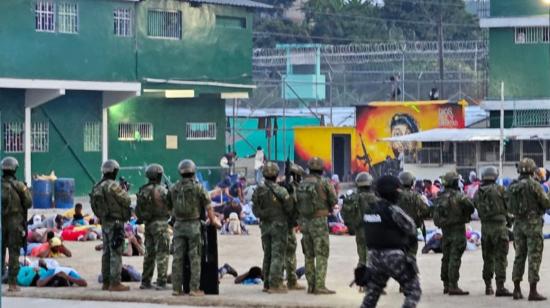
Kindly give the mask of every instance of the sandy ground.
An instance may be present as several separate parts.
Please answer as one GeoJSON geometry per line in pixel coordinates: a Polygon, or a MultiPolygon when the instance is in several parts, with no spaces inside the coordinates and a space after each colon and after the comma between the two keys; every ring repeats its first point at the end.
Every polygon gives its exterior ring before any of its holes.
{"type": "MultiPolygon", "coordinates": [[[[131,292],[121,293],[100,292],[101,285],[96,281],[100,270],[101,253],[92,248],[99,242],[68,242],[67,246],[73,251],[73,258],[62,258],[58,260],[62,265],[76,268],[89,283],[89,288],[79,288],[75,287],[62,289],[40,288],[24,288],[22,292],[15,294],[19,297],[109,301],[113,302],[130,301],[163,304],[176,304],[206,306],[261,307],[359,307],[363,296],[354,288],[348,287],[352,277],[352,272],[357,260],[354,238],[349,236],[331,236],[330,248],[331,250],[327,282],[327,286],[337,291],[337,295],[327,296],[318,296],[308,295],[303,291],[295,291],[281,295],[267,295],[261,291],[262,285],[252,286],[234,285],[232,276],[226,276],[222,279],[220,287],[221,292],[220,296],[207,296],[203,298],[172,297],[170,291],[139,291],[139,283],[131,283],[131,292]]],[[[419,255],[418,260],[420,270],[423,293],[420,307],[549,307],[550,302],[530,303],[526,301],[514,301],[509,298],[497,298],[484,295],[484,286],[481,276],[482,262],[480,249],[463,254],[460,285],[472,293],[468,297],[451,297],[442,295],[442,286],[439,278],[441,254],[419,255]]],[[[219,236],[219,256],[220,264],[229,263],[241,273],[254,265],[261,265],[262,253],[258,227],[252,226],[249,236],[219,236]]],[[[403,297],[398,292],[398,285],[391,280],[387,289],[388,295],[382,297],[378,307],[399,307],[402,303],[403,297]]],[[[541,272],[540,292],[550,297],[550,249],[545,249],[541,272]]],[[[123,262],[142,269],[142,257],[125,257],[123,262]]],[[[511,277],[514,249],[510,248],[508,274],[511,277]]],[[[303,256],[298,246],[298,264],[303,264],[303,256]]],[[[527,283],[523,282],[525,296],[528,291],[527,283]]],[[[471,225],[479,231],[479,224],[475,222],[471,225]]],[[[5,285],[2,296],[14,296],[5,293],[5,285]]],[[[546,226],[545,231],[550,233],[550,226],[546,226]]],[[[506,284],[510,289],[512,285],[509,280],[506,284]]],[[[301,283],[305,285],[305,281],[302,277],[301,283]]]]}

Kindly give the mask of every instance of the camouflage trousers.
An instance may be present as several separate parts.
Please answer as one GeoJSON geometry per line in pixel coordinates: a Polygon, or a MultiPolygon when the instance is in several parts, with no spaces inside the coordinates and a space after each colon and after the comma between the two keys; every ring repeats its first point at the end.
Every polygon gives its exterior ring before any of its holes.
{"type": "Polygon", "coordinates": [[[296,285],[297,281],[297,277],[295,272],[297,264],[296,258],[297,240],[296,235],[292,227],[288,227],[287,243],[286,247],[285,260],[285,268],[287,279],[287,284],[291,286],[296,285]]]}
{"type": "Polygon", "coordinates": [[[302,221],[301,228],[303,235],[301,242],[305,258],[305,274],[309,288],[313,290],[326,287],[325,282],[327,271],[329,252],[329,233],[326,216],[302,221]]]}
{"type": "Polygon", "coordinates": [[[2,249],[1,253],[2,257],[2,273],[5,269],[6,251],[7,250],[9,255],[8,272],[8,285],[16,285],[17,277],[20,266],[19,259],[21,247],[24,245],[23,237],[25,233],[21,220],[16,217],[3,217],[2,232],[2,249]]]}
{"type": "Polygon", "coordinates": [[[482,236],[481,239],[483,262],[484,260],[482,276],[485,281],[491,281],[494,275],[497,282],[504,282],[506,279],[507,257],[509,249],[509,242],[508,231],[504,222],[482,222],[481,229],[482,236]]]}
{"type": "Polygon", "coordinates": [[[361,227],[356,228],[355,238],[358,257],[359,258],[358,263],[360,265],[366,265],[367,263],[367,256],[368,250],[366,246],[366,242],[365,235],[362,225],[361,227]]]}
{"type": "Polygon", "coordinates": [[[264,252],[263,263],[264,286],[266,289],[273,288],[281,288],[283,284],[283,277],[288,231],[288,224],[283,221],[279,222],[264,222],[260,224],[261,232],[261,237],[263,252],[264,252]]]}
{"type": "Polygon", "coordinates": [[[443,231],[442,247],[443,255],[441,262],[441,279],[444,285],[450,287],[457,287],[460,274],[461,259],[466,247],[465,226],[463,225],[445,228],[441,231],[443,231]]]}
{"type": "Polygon", "coordinates": [[[198,219],[191,221],[176,221],[174,228],[174,251],[172,269],[172,278],[173,290],[177,292],[183,292],[183,273],[185,256],[188,256],[190,263],[190,276],[189,283],[191,292],[199,290],[200,284],[202,246],[201,227],[201,223],[198,219]]]}
{"type": "Polygon", "coordinates": [[[168,223],[165,221],[155,221],[146,224],[145,231],[145,254],[143,262],[143,267],[142,284],[149,284],[151,283],[156,263],[157,271],[157,285],[161,286],[166,285],[169,256],[169,252],[170,238],[168,232],[168,223]]]}
{"type": "Polygon", "coordinates": [[[399,282],[405,296],[405,301],[402,307],[407,308],[416,307],[420,300],[422,294],[418,274],[418,269],[416,263],[416,259],[402,250],[376,250],[372,249],[368,251],[366,296],[365,294],[361,308],[372,308],[376,306],[380,296],[386,286],[388,279],[392,278],[399,282]]]}
{"type": "Polygon", "coordinates": [[[543,234],[543,223],[541,219],[529,222],[517,221],[514,226],[513,232],[514,236],[515,257],[512,275],[512,281],[517,282],[522,281],[525,268],[526,259],[528,258],[528,281],[531,283],[535,283],[540,280],[539,273],[544,245],[543,234]]]}
{"type": "Polygon", "coordinates": [[[124,245],[122,244],[113,250],[112,246],[113,239],[117,236],[121,236],[124,237],[124,234],[114,234],[120,232],[124,233],[124,229],[119,226],[117,228],[117,223],[111,222],[104,222],[102,226],[103,238],[102,270],[103,283],[109,285],[118,285],[121,281],[122,261],[122,257],[124,245]]]}

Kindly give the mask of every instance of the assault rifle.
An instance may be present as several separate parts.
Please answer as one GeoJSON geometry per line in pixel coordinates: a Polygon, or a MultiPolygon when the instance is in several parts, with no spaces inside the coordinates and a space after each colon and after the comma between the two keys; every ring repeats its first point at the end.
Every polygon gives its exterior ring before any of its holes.
{"type": "Polygon", "coordinates": [[[368,166],[369,168],[369,172],[375,176],[376,177],[378,177],[377,171],[374,169],[371,163],[371,159],[367,151],[367,150],[366,146],[364,142],[361,134],[359,134],[359,137],[360,139],[363,152],[363,156],[361,156],[357,155],[356,158],[358,160],[363,161],[363,165],[364,167],[368,166]]]}

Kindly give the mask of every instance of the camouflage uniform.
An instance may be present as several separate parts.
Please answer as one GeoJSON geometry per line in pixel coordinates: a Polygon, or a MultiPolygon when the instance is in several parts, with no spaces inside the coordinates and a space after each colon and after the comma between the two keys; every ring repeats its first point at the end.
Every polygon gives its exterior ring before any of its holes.
{"type": "MultiPolygon", "coordinates": [[[[409,188],[404,188],[400,193],[399,200],[397,205],[408,215],[412,218],[415,223],[416,228],[422,228],[425,219],[429,217],[429,208],[417,192],[413,191],[409,188]]],[[[409,254],[416,256],[418,249],[418,241],[415,241],[409,248],[409,254]]]]}
{"type": "Polygon", "coordinates": [[[358,265],[367,265],[367,254],[368,252],[365,241],[365,234],[363,231],[363,216],[369,205],[379,201],[374,192],[373,192],[366,188],[360,187],[357,192],[349,196],[344,200],[344,204],[341,212],[346,226],[355,233],[356,248],[359,260],[358,261],[358,265]]]}
{"type": "Polygon", "coordinates": [[[190,266],[190,292],[199,291],[201,268],[202,243],[201,230],[201,217],[211,206],[211,201],[207,191],[193,178],[183,178],[170,189],[168,206],[176,220],[174,227],[174,251],[172,269],[172,279],[173,289],[175,293],[181,293],[183,289],[183,269],[185,256],[189,256],[190,266]]]}
{"type": "Polygon", "coordinates": [[[138,195],[136,210],[136,216],[145,223],[145,254],[143,262],[142,286],[146,287],[150,286],[156,263],[157,267],[157,286],[161,287],[166,286],[169,254],[170,237],[168,233],[168,220],[170,216],[168,205],[168,192],[166,188],[159,184],[150,183],[140,188],[138,195]]]}
{"type": "Polygon", "coordinates": [[[253,209],[254,215],[260,219],[260,224],[262,245],[264,253],[263,262],[264,289],[269,290],[278,290],[283,289],[283,278],[286,248],[288,235],[288,219],[293,207],[293,202],[287,191],[282,187],[266,178],[264,171],[265,182],[257,187],[253,195],[253,209]]]}
{"type": "Polygon", "coordinates": [[[333,187],[328,180],[323,178],[318,174],[308,174],[300,184],[297,194],[298,202],[297,207],[299,214],[299,221],[303,236],[301,241],[305,259],[305,273],[308,284],[308,293],[323,293],[329,291],[326,287],[325,282],[326,277],[329,253],[329,234],[327,218],[333,206],[338,202],[333,187]],[[314,192],[309,194],[304,192],[309,187],[314,187],[314,192]]]}
{"type": "MultiPolygon", "coordinates": [[[[298,285],[296,271],[297,263],[296,259],[297,239],[296,234],[294,229],[297,225],[298,214],[294,205],[291,212],[288,216],[288,225],[287,242],[285,256],[285,260],[284,264],[287,278],[287,285],[289,289],[296,288],[303,288],[298,285]]],[[[291,184],[293,187],[293,191],[291,197],[294,204],[296,200],[295,192],[299,184],[296,181],[291,184]]]]}
{"type": "Polygon", "coordinates": [[[458,289],[459,272],[461,264],[461,258],[466,248],[465,223],[470,222],[470,217],[473,213],[475,209],[471,201],[454,187],[446,187],[445,191],[438,196],[434,203],[434,224],[442,229],[443,235],[442,246],[443,254],[441,268],[441,279],[444,285],[444,293],[449,293],[455,295],[464,295],[469,294],[458,289]]]}
{"type": "Polygon", "coordinates": [[[115,248],[112,247],[115,238],[124,238],[124,223],[130,218],[131,214],[130,206],[131,200],[126,191],[122,189],[120,185],[114,180],[104,178],[96,187],[103,195],[104,208],[109,210],[105,213],[95,213],[99,217],[102,223],[103,241],[102,270],[103,281],[104,285],[108,285],[113,286],[120,285],[121,279],[123,246],[122,243],[115,248]]]}
{"type": "Polygon", "coordinates": [[[494,274],[496,279],[497,285],[503,287],[506,278],[507,258],[509,247],[509,241],[507,225],[508,218],[508,214],[504,197],[505,191],[503,187],[498,185],[494,182],[487,183],[483,183],[475,194],[473,201],[481,221],[481,232],[482,254],[484,263],[482,276],[487,286],[487,295],[492,294],[491,282],[494,274]]]}
{"type": "Polygon", "coordinates": [[[32,204],[32,197],[27,187],[23,182],[17,181],[15,177],[4,175],[2,178],[2,261],[2,270],[3,272],[6,256],[6,248],[9,254],[8,275],[8,283],[11,287],[16,285],[17,275],[19,271],[19,262],[20,250],[26,241],[24,237],[26,233],[25,226],[26,219],[25,214],[32,204]]]}

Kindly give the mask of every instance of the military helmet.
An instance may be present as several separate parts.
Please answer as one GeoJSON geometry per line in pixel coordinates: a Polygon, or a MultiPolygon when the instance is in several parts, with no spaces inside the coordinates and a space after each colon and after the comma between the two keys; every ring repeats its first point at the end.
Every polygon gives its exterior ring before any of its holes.
{"type": "Polygon", "coordinates": [[[524,158],[518,163],[517,168],[517,172],[520,174],[532,174],[535,172],[536,168],[536,164],[533,159],[529,158],[524,158]]]}
{"type": "Polygon", "coordinates": [[[305,170],[299,165],[297,165],[299,171],[299,175],[303,176],[304,174],[305,176],[305,170]]]}
{"type": "Polygon", "coordinates": [[[411,188],[414,183],[416,179],[412,173],[408,172],[401,172],[398,177],[403,187],[406,187],[411,188]]]}
{"type": "Polygon", "coordinates": [[[308,167],[310,171],[323,171],[323,167],[324,163],[322,159],[318,157],[312,157],[308,162],[308,167]]]}
{"type": "Polygon", "coordinates": [[[192,160],[188,159],[185,159],[181,161],[178,166],[178,170],[180,174],[192,174],[196,173],[196,166],[194,162],[192,160]]]}
{"type": "Polygon", "coordinates": [[[146,177],[151,180],[157,179],[158,177],[164,173],[164,171],[163,167],[159,164],[154,163],[149,165],[148,165],[145,172],[146,177]]]}
{"type": "Polygon", "coordinates": [[[459,177],[458,173],[455,171],[449,171],[451,172],[447,172],[443,177],[444,184],[445,186],[449,186],[453,184],[456,181],[458,181],[459,177]]]}
{"type": "Polygon", "coordinates": [[[278,165],[274,162],[269,161],[269,162],[266,163],[263,168],[262,173],[265,178],[272,178],[277,177],[279,173],[279,169],[278,165]]]}
{"type": "Polygon", "coordinates": [[[303,168],[301,168],[298,164],[292,163],[290,167],[290,173],[297,175],[303,175],[303,168]]]}
{"type": "Polygon", "coordinates": [[[494,166],[487,166],[482,172],[482,180],[491,181],[496,181],[499,175],[499,173],[498,169],[494,166]]]}
{"type": "Polygon", "coordinates": [[[368,187],[372,186],[373,182],[373,177],[367,172],[360,172],[356,177],[355,182],[357,187],[368,187]]]}
{"type": "Polygon", "coordinates": [[[120,169],[120,165],[119,164],[116,160],[110,159],[102,163],[101,170],[103,174],[112,173],[120,169]]]}
{"type": "Polygon", "coordinates": [[[9,156],[2,159],[1,164],[2,170],[11,171],[16,171],[19,166],[17,159],[16,159],[13,157],[9,156]]]}

